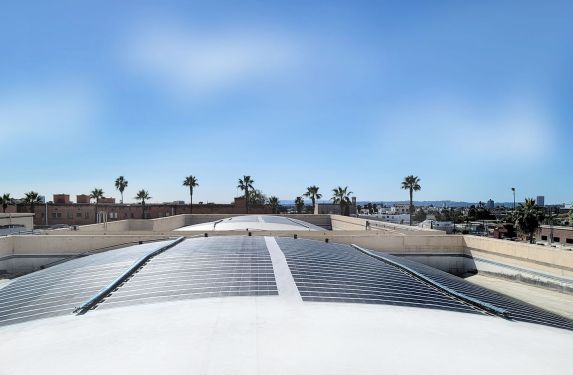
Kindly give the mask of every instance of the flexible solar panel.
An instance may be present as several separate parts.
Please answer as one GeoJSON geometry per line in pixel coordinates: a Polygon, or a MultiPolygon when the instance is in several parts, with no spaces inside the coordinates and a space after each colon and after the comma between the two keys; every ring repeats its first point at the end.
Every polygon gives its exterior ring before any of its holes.
{"type": "Polygon", "coordinates": [[[118,290],[110,295],[98,308],[105,308],[143,303],[199,298],[233,296],[265,296],[278,294],[271,259],[263,237],[232,236],[234,237],[215,237],[188,239],[165,252],[155,257],[118,290]]]}
{"type": "Polygon", "coordinates": [[[495,292],[468,282],[463,279],[426,265],[397,256],[393,256],[379,251],[370,251],[380,257],[394,261],[410,268],[447,287],[462,293],[468,296],[498,307],[507,311],[509,318],[514,320],[540,324],[573,330],[573,321],[566,318],[526,303],[495,292]]]}
{"type": "Polygon", "coordinates": [[[0,290],[0,325],[12,324],[35,319],[61,315],[71,314],[74,309],[114,279],[138,259],[168,242],[165,241],[132,246],[75,259],[15,279],[5,287],[0,290]]]}
{"type": "Polygon", "coordinates": [[[357,303],[385,304],[440,309],[472,313],[479,313],[476,309],[422,283],[414,278],[387,264],[360,252],[348,245],[330,244],[311,240],[284,238],[277,238],[277,242],[284,253],[295,282],[304,301],[344,302],[357,303]]]}

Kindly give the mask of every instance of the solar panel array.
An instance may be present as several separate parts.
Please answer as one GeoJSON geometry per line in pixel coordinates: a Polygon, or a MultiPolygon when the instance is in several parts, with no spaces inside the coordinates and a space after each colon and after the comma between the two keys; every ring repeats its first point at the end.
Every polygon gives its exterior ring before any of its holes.
{"type": "Polygon", "coordinates": [[[455,276],[429,266],[397,256],[393,256],[379,251],[370,251],[378,256],[389,259],[407,267],[449,288],[473,298],[490,304],[508,311],[510,319],[568,329],[573,331],[573,321],[564,317],[558,315],[544,310],[537,307],[476,285],[455,276]]]}
{"type": "Polygon", "coordinates": [[[384,304],[417,307],[432,308],[471,313],[479,313],[477,310],[437,290],[430,287],[398,269],[372,257],[362,253],[348,245],[332,244],[310,240],[285,238],[276,238],[277,242],[284,253],[295,282],[304,301],[384,304]]]}
{"type": "Polygon", "coordinates": [[[126,283],[102,302],[98,308],[104,308],[144,303],[197,298],[233,296],[259,296],[278,295],[271,259],[263,237],[232,236],[234,237],[215,237],[188,239],[154,258],[148,263],[126,283]]]}
{"type": "Polygon", "coordinates": [[[237,222],[259,222],[259,216],[253,215],[249,216],[235,216],[227,219],[223,219],[223,223],[224,221],[237,222]]]}
{"type": "MultiPolygon", "coordinates": [[[[525,303],[475,285],[457,277],[413,261],[372,250],[374,257],[347,245],[328,243],[312,240],[278,237],[276,241],[283,252],[292,275],[303,301],[381,304],[440,309],[469,313],[484,313],[481,309],[464,302],[452,295],[452,291],[508,311],[511,319],[573,330],[573,321],[525,303]],[[405,271],[400,267],[406,267],[449,289],[449,293],[405,271]]],[[[98,305],[98,309],[146,303],[199,298],[233,296],[272,296],[278,294],[271,258],[263,237],[238,236],[187,239],[153,258],[128,280],[98,305]]],[[[115,279],[140,258],[169,243],[168,241],[133,246],[75,259],[16,279],[0,290],[0,326],[36,319],[68,314],[115,279]]]]}
{"type": "Polygon", "coordinates": [[[61,264],[17,278],[0,290],[0,325],[12,324],[35,319],[70,314],[78,306],[116,278],[139,258],[153,251],[168,242],[157,242],[122,248],[71,260],[61,264]]]}

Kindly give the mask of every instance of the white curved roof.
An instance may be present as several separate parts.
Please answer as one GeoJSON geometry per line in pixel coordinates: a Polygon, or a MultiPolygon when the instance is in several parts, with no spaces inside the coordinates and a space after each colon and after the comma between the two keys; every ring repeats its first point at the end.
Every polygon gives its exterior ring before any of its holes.
{"type": "Polygon", "coordinates": [[[333,303],[305,303],[295,304],[270,297],[228,297],[143,305],[91,312],[81,317],[66,316],[5,327],[0,330],[0,352],[2,356],[2,372],[8,374],[173,374],[408,374],[565,374],[570,371],[573,336],[570,332],[526,323],[516,323],[480,315],[403,307],[333,303]]]}
{"type": "Polygon", "coordinates": [[[234,231],[238,230],[259,231],[320,231],[325,230],[318,226],[299,220],[283,216],[267,215],[245,215],[243,216],[236,216],[216,221],[192,225],[176,229],[178,231],[234,231]]]}
{"type": "Polygon", "coordinates": [[[463,280],[417,263],[385,255],[378,257],[351,246],[302,239],[246,236],[189,238],[155,255],[126,280],[84,315],[72,315],[72,309],[95,293],[143,255],[153,253],[167,242],[134,246],[80,258],[16,279],[0,290],[0,352],[3,358],[0,373],[85,374],[119,373],[140,374],[156,373],[175,374],[351,374],[433,374],[455,373],[474,374],[563,374],[570,370],[573,338],[571,321],[467,283],[463,280]],[[508,310],[509,318],[488,315],[487,311],[459,299],[463,293],[508,310]],[[448,285],[448,292],[432,286],[433,280],[448,285]],[[416,271],[417,276],[405,272],[405,266],[416,271]]]}

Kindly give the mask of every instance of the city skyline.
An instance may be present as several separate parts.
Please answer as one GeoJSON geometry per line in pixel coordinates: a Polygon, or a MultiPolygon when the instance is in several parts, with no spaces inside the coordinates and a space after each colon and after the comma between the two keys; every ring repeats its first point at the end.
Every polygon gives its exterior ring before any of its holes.
{"type": "Polygon", "coordinates": [[[513,201],[511,187],[517,187],[517,201],[544,194],[547,204],[573,202],[573,148],[568,145],[573,137],[571,98],[573,94],[573,23],[573,6],[566,2],[507,1],[495,4],[425,3],[322,2],[264,3],[247,1],[240,4],[199,2],[126,5],[102,1],[97,8],[66,2],[5,5],[0,37],[3,53],[0,62],[0,157],[4,161],[0,192],[19,197],[32,189],[50,198],[53,193],[87,194],[94,188],[103,188],[105,195],[120,198],[112,183],[121,174],[129,180],[124,200],[131,203],[138,189],[148,189],[153,202],[188,200],[188,190],[180,184],[189,173],[200,179],[193,201],[227,202],[242,194],[235,188],[238,178],[248,173],[265,194],[289,200],[303,194],[307,186],[318,185],[327,198],[335,186],[348,186],[359,200],[406,200],[408,194],[399,187],[403,177],[412,174],[421,177],[422,190],[415,193],[414,200],[513,201]]]}

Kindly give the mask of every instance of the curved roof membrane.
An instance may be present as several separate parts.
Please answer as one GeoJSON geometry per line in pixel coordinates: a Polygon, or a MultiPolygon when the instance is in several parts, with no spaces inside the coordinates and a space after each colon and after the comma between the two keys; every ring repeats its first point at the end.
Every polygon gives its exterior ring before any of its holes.
{"type": "MultiPolygon", "coordinates": [[[[275,276],[280,269],[283,288],[295,290],[300,301],[397,305],[410,307],[427,308],[486,315],[490,312],[461,298],[462,294],[471,298],[507,311],[509,320],[529,322],[573,330],[573,321],[469,283],[460,278],[422,264],[376,251],[361,251],[349,245],[322,242],[314,240],[276,237],[226,236],[186,239],[152,258],[125,282],[97,305],[97,309],[188,299],[237,296],[282,296],[275,276]],[[404,271],[405,266],[423,275],[425,280],[404,271]],[[438,289],[437,284],[448,286],[438,289]]],[[[151,253],[168,242],[159,242],[113,250],[76,259],[15,279],[0,291],[0,325],[53,316],[71,314],[74,310],[121,274],[140,258],[151,253]]]]}
{"type": "Polygon", "coordinates": [[[0,291],[0,350],[6,359],[1,366],[8,373],[65,373],[65,369],[87,368],[87,373],[151,372],[166,371],[171,374],[198,373],[273,373],[278,372],[299,373],[379,373],[381,360],[390,373],[421,373],[432,367],[439,373],[450,373],[457,369],[469,374],[489,372],[564,373],[566,356],[573,344],[573,321],[474,285],[454,276],[409,260],[348,245],[294,238],[247,236],[212,236],[186,239],[159,253],[157,249],[169,243],[165,241],[113,250],[76,259],[15,279],[0,291]],[[73,315],[74,309],[103,290],[107,291],[84,316],[73,315]],[[468,303],[461,294],[510,312],[506,317],[496,316],[478,304],[468,303]],[[134,272],[109,293],[106,285],[130,268],[134,272]],[[471,358],[481,358],[480,366],[466,365],[471,358]],[[406,352],[410,355],[406,372],[401,359],[406,352]],[[147,260],[140,268],[133,267],[143,256],[147,260]],[[25,361],[40,355],[43,361],[25,361]]]}
{"type": "Polygon", "coordinates": [[[258,231],[321,231],[325,229],[313,224],[304,221],[283,216],[267,215],[246,215],[244,216],[235,216],[216,221],[192,225],[176,229],[178,231],[235,231],[239,230],[258,231]]]}

